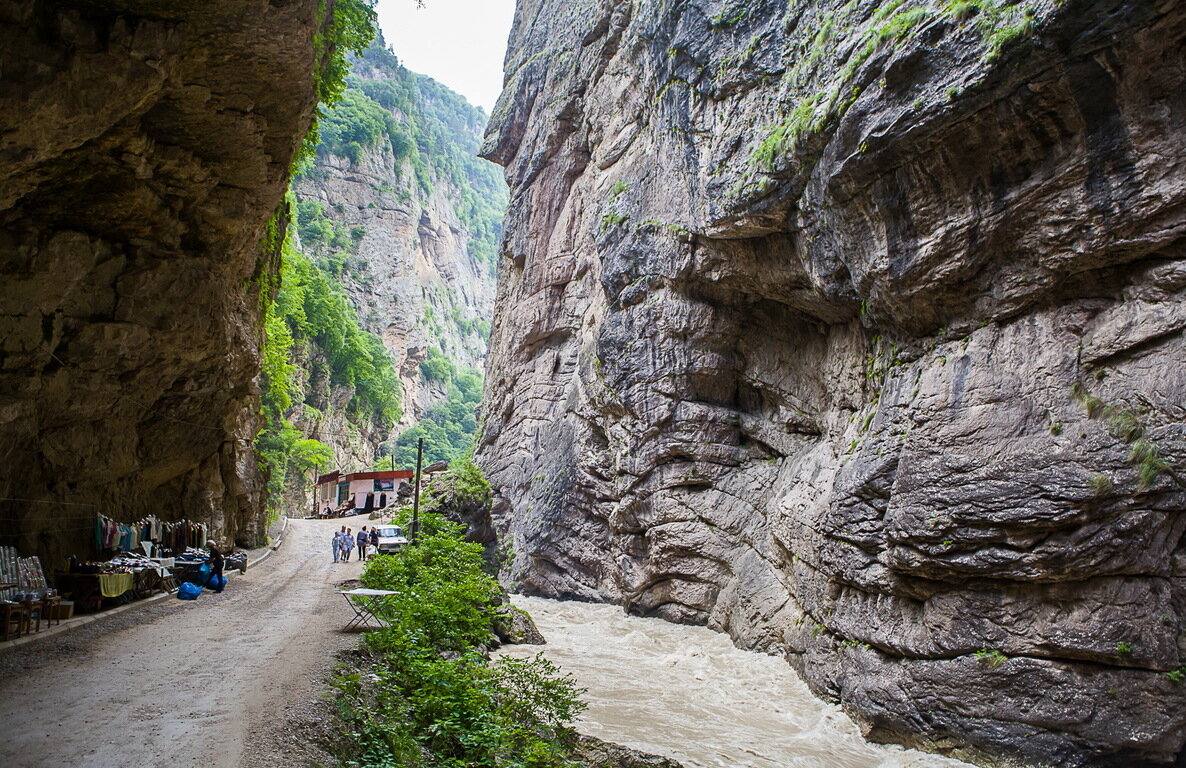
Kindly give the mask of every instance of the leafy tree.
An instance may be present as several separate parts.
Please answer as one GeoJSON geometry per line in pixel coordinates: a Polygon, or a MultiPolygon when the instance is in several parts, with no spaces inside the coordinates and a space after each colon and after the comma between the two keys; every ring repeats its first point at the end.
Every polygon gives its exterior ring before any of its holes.
{"type": "Polygon", "coordinates": [[[349,155],[352,148],[361,157],[363,149],[377,146],[381,140],[395,132],[395,122],[389,111],[367,96],[362,90],[347,88],[343,93],[340,102],[326,113],[321,124],[321,135],[322,147],[333,154],[349,155]]]}
{"type": "Polygon", "coordinates": [[[448,388],[446,400],[430,408],[418,424],[402,432],[396,440],[393,451],[397,466],[415,467],[418,438],[424,438],[424,459],[426,463],[444,460],[452,462],[466,455],[472,446],[477,430],[476,412],[481,399],[483,384],[482,374],[474,369],[458,371],[454,368],[448,388]]]}
{"type": "Polygon", "coordinates": [[[427,358],[421,362],[420,367],[423,376],[430,381],[441,382],[449,382],[456,373],[456,367],[450,359],[443,354],[439,348],[433,346],[429,351],[427,358]]]}
{"type": "MultiPolygon", "coordinates": [[[[332,383],[354,389],[347,406],[347,417],[357,422],[370,421],[378,431],[388,430],[400,418],[399,385],[390,356],[379,337],[364,330],[341,285],[328,273],[295,249],[289,239],[282,248],[281,287],[265,315],[265,334],[261,370],[262,403],[266,424],[256,441],[256,449],[269,472],[269,498],[275,506],[286,484],[311,467],[328,466],[333,462],[332,449],[318,441],[303,438],[289,420],[303,406],[303,387],[295,380],[296,367],[291,361],[299,344],[305,357],[324,362],[324,371],[332,383]]],[[[320,221],[321,207],[315,203],[297,206],[297,223],[308,226],[320,221]]]]}

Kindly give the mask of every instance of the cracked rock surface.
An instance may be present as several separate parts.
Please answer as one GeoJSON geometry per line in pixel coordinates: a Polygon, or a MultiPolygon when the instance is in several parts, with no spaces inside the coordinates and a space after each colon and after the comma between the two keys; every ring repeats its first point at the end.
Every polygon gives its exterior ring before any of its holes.
{"type": "Polygon", "coordinates": [[[1175,2],[1076,1],[1025,5],[793,1],[636,3],[520,0],[507,61],[507,79],[483,151],[505,167],[511,185],[479,457],[493,482],[506,579],[535,595],[618,602],[630,611],[727,631],[740,645],[784,654],[819,694],[840,701],[872,737],[982,761],[1091,766],[1173,763],[1186,740],[1186,682],[1179,682],[1186,615],[1183,404],[1186,393],[1186,8],[1175,2]]]}
{"type": "Polygon", "coordinates": [[[312,116],[316,2],[211,2],[3,0],[0,4],[0,271],[0,461],[0,529],[4,541],[56,568],[69,553],[87,553],[97,510],[127,522],[148,514],[208,522],[217,537],[252,545],[263,537],[262,480],[251,445],[259,426],[257,384],[262,296],[276,272],[272,254],[260,243],[283,235],[265,226],[282,198],[289,164],[312,116]]]}

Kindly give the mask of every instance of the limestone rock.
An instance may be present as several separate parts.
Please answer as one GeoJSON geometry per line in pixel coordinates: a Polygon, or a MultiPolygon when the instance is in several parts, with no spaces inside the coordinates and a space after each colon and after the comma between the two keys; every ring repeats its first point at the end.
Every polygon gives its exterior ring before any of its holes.
{"type": "Polygon", "coordinates": [[[572,757],[586,768],[681,768],[681,764],[671,759],[646,753],[583,734],[577,734],[572,757]]]}
{"type": "Polygon", "coordinates": [[[69,553],[87,553],[96,510],[129,522],[147,514],[209,522],[215,536],[253,545],[263,541],[261,482],[251,443],[259,428],[257,387],[261,294],[274,275],[273,255],[261,242],[278,242],[266,225],[282,198],[290,161],[311,120],[314,101],[312,39],[319,7],[313,0],[278,3],[87,2],[0,1],[0,34],[4,87],[0,92],[0,422],[4,469],[0,481],[0,534],[23,551],[40,553],[53,568],[69,553]]]}
{"type": "Polygon", "coordinates": [[[495,489],[494,520],[509,556],[503,575],[533,594],[620,602],[629,611],[726,630],[741,645],[785,654],[818,693],[840,701],[873,737],[994,761],[1020,759],[1075,766],[1173,762],[1186,740],[1186,683],[1180,683],[1186,598],[1183,504],[1186,240],[1186,8],[1177,3],[1106,0],[1039,5],[705,0],[676,4],[521,0],[507,60],[507,80],[484,147],[511,182],[479,457],[495,489]]]}

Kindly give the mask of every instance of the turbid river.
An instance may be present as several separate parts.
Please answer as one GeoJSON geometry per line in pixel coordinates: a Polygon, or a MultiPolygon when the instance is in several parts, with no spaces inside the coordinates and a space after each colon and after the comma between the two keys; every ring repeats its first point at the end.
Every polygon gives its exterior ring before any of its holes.
{"type": "MultiPolygon", "coordinates": [[[[817,699],[783,659],[735,649],[728,637],[705,628],[676,625],[659,620],[626,616],[618,606],[556,601],[516,596],[513,603],[529,612],[549,642],[542,651],[584,686],[589,707],[578,726],[581,732],[637,749],[674,758],[688,768],[956,768],[967,763],[892,746],[865,743],[856,725],[837,707],[817,699]]],[[[508,646],[505,653],[528,657],[542,648],[530,646],[508,646]]]]}

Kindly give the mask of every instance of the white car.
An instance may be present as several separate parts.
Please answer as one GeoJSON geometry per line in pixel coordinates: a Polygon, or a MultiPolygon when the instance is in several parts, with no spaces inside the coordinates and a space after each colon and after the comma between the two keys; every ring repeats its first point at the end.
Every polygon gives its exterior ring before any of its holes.
{"type": "Polygon", "coordinates": [[[410,542],[404,536],[400,528],[394,525],[381,525],[377,527],[379,534],[377,553],[382,554],[393,554],[399,551],[410,542]]]}

